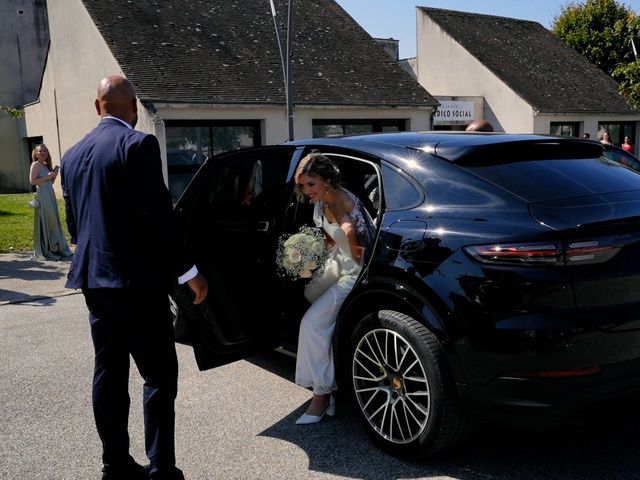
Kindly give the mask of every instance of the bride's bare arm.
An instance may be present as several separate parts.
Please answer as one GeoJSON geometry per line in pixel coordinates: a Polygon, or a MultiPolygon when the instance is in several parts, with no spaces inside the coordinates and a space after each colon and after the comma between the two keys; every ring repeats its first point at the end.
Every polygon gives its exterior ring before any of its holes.
{"type": "Polygon", "coordinates": [[[357,263],[361,263],[363,256],[364,250],[360,244],[356,231],[351,219],[346,213],[341,220],[340,225],[348,240],[350,246],[351,252],[353,258],[357,263]]]}

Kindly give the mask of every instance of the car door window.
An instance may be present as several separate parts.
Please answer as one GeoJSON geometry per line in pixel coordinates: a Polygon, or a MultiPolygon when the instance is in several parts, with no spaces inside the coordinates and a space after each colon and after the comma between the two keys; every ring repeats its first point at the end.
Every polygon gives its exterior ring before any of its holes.
{"type": "Polygon", "coordinates": [[[385,191],[390,193],[385,196],[385,204],[387,210],[398,210],[412,207],[418,204],[422,201],[422,193],[414,183],[396,169],[384,164],[382,169],[385,191]]]}
{"type": "MultiPolygon", "coordinates": [[[[320,152],[335,163],[339,170],[342,184],[345,188],[358,197],[375,222],[382,209],[380,190],[380,181],[377,167],[373,162],[342,153],[320,152]]],[[[312,207],[307,200],[299,203],[293,196],[288,217],[289,230],[294,231],[302,225],[312,225],[312,207]]]]}
{"type": "Polygon", "coordinates": [[[335,162],[340,171],[343,186],[359,198],[365,208],[374,220],[378,217],[380,206],[380,184],[377,170],[373,163],[347,155],[327,153],[326,155],[335,162]]]}

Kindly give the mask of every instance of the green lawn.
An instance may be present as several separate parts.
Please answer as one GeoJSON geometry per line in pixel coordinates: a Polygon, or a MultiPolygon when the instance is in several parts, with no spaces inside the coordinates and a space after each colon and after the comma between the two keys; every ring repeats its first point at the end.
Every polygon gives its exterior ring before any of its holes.
{"type": "MultiPolygon", "coordinates": [[[[0,253],[23,252],[33,251],[34,210],[27,206],[27,201],[33,197],[33,193],[26,193],[24,194],[0,194],[0,253]]],[[[64,203],[62,199],[58,199],[58,207],[64,232],[69,242],[70,239],[66,229],[65,218],[64,203]]]]}

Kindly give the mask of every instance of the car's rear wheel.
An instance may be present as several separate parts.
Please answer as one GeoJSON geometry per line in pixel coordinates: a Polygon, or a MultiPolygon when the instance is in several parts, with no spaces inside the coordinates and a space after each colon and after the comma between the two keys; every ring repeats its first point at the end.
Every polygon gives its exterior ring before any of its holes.
{"type": "Polygon", "coordinates": [[[355,328],[352,339],[351,362],[351,377],[354,397],[361,416],[369,432],[382,447],[399,455],[420,456],[431,455],[450,448],[463,439],[470,429],[471,425],[463,409],[453,381],[449,375],[442,349],[436,337],[427,329],[413,318],[395,311],[379,311],[364,318],[355,328]]]}

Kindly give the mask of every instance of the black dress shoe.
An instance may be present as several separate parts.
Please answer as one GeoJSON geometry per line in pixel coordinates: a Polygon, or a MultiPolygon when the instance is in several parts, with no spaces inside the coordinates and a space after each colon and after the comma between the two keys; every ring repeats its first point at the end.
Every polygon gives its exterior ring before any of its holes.
{"type": "Polygon", "coordinates": [[[165,471],[161,472],[157,472],[149,475],[149,479],[154,480],[186,480],[183,473],[178,467],[173,467],[172,471],[167,472],[165,471]]]}
{"type": "Polygon", "coordinates": [[[150,467],[146,466],[142,466],[136,463],[134,463],[123,468],[105,467],[104,466],[102,480],[148,480],[149,476],[148,472],[150,467]]]}

